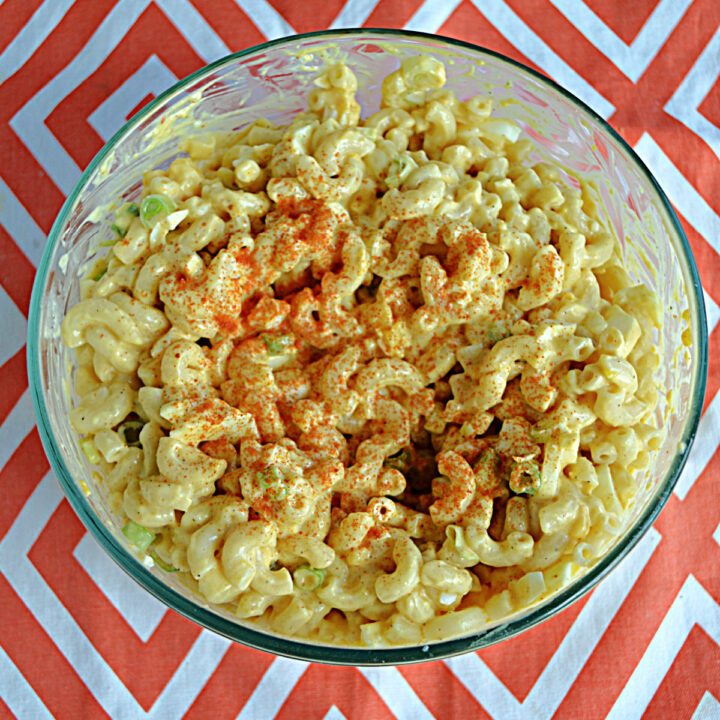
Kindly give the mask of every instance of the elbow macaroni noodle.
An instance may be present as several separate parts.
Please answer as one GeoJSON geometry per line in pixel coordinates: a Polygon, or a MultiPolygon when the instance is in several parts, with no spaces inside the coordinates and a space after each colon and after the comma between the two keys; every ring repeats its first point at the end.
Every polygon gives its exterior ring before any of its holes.
{"type": "Polygon", "coordinates": [[[260,119],[239,133],[182,141],[185,156],[143,177],[142,205],[126,204],[115,214],[116,243],[81,286],[83,299],[66,314],[62,340],[77,351],[76,404],[69,417],[91,462],[98,465],[117,514],[153,534],[149,552],[162,569],[176,570],[199,594],[263,628],[316,641],[377,646],[430,642],[475,632],[554,593],[606,552],[622,528],[635,493],[637,472],[649,467],[660,433],[651,423],[656,396],[658,301],[645,287],[633,285],[583,183],[563,184],[557,167],[532,161],[533,147],[513,122],[492,117],[488,98],[461,100],[444,88],[445,68],[433,58],[411,57],[383,81],[381,110],[361,122],[354,75],[346,65],[334,64],[318,77],[308,107],[285,128],[260,119]]]}

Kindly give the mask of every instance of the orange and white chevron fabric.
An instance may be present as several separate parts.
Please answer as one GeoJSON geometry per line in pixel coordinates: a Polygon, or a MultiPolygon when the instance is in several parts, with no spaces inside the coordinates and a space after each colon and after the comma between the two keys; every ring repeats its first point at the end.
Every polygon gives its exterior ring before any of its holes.
{"type": "Polygon", "coordinates": [[[436,718],[547,719],[720,718],[720,455],[720,308],[720,0],[175,0],[0,0],[0,483],[0,718],[184,718],[339,719],[436,718]],[[630,555],[595,591],[549,622],[517,638],[476,653],[424,665],[378,668],[335,668],[278,658],[233,644],[199,628],[165,608],[128,579],[97,547],[63,498],[44,456],[34,424],[25,366],[25,338],[31,283],[53,220],[84,167],[120,125],[141,106],[178,79],[232,51],[295,32],[353,26],[410,28],[456,37],[502,52],[547,74],[580,97],[619,130],[649,166],[675,206],[692,245],[705,289],[710,339],[710,375],[699,435],[682,477],[658,521],[630,555]]]}

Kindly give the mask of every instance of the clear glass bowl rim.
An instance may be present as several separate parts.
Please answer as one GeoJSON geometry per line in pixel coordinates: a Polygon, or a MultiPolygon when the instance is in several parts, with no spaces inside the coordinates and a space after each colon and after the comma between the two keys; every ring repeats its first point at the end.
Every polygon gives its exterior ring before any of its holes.
{"type": "Polygon", "coordinates": [[[41,440],[48,458],[69,503],[84,525],[104,550],[126,573],[164,604],[193,622],[234,641],[262,651],[307,661],[355,666],[394,665],[441,659],[483,648],[518,635],[558,613],[588,592],[626,556],[650,527],[667,501],[685,464],[697,431],[704,400],[708,361],[708,342],[704,300],[698,272],[687,237],[666,195],[645,164],[620,134],[589,106],[553,80],[531,68],[498,52],[461,40],[423,32],[382,28],[349,28],[318,31],[277,38],[228,55],[196,71],[166,90],[124,124],[94,157],[65,201],[52,227],[37,271],[32,293],[28,321],[27,358],[32,399],[41,440]],[[238,59],[284,45],[355,35],[360,43],[379,36],[400,40],[407,39],[460,48],[487,55],[529,74],[569,100],[593,118],[596,123],[614,139],[649,180],[677,236],[696,301],[693,306],[692,326],[699,344],[691,402],[682,437],[683,449],[675,455],[654,503],[648,505],[615,547],[580,579],[557,594],[549,602],[505,623],[476,634],[423,646],[371,649],[353,646],[343,647],[317,644],[270,634],[236,623],[194,603],[159,580],[119,543],[98,519],[68,471],[54,437],[46,411],[42,382],[39,329],[43,292],[53,250],[68,214],[93,173],[117,143],[159,105],[169,100],[193,82],[238,59]]]}

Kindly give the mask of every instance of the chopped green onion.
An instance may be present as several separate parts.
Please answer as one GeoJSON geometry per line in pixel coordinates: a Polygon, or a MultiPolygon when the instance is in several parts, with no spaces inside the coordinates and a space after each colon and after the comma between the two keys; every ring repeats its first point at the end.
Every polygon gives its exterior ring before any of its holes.
{"type": "Polygon", "coordinates": [[[122,532],[131,543],[139,550],[144,551],[151,545],[155,538],[154,534],[146,528],[130,520],[129,520],[122,529],[122,532]]]}
{"type": "Polygon", "coordinates": [[[521,494],[534,495],[541,486],[541,473],[537,462],[530,458],[516,457],[510,471],[509,486],[511,491],[517,494],[521,494]]]}
{"type": "Polygon", "coordinates": [[[468,420],[460,426],[459,433],[461,437],[466,438],[472,437],[476,434],[472,425],[468,420]]]}
{"type": "Polygon", "coordinates": [[[284,499],[287,494],[287,489],[283,482],[284,477],[282,472],[276,467],[268,467],[257,473],[257,479],[261,487],[265,490],[272,500],[278,502],[284,499]]]}
{"type": "Polygon", "coordinates": [[[398,155],[391,160],[385,181],[388,187],[395,188],[399,187],[407,178],[412,171],[417,166],[413,160],[408,155],[398,155]]]}
{"type": "Polygon", "coordinates": [[[485,495],[493,495],[499,488],[503,478],[503,474],[500,470],[499,466],[500,456],[494,448],[488,447],[481,452],[474,467],[477,490],[485,495]]]}
{"type": "Polygon", "coordinates": [[[408,449],[404,449],[397,455],[389,457],[383,462],[384,466],[392,468],[404,473],[408,471],[410,467],[411,457],[410,453],[408,449]]]}
{"type": "Polygon", "coordinates": [[[139,209],[136,203],[130,203],[122,206],[115,214],[115,222],[111,223],[111,228],[117,236],[116,238],[99,243],[100,247],[106,247],[115,245],[117,240],[125,237],[132,222],[132,217],[139,215],[139,209]]]}
{"type": "Polygon", "coordinates": [[[130,420],[121,424],[118,428],[118,432],[129,447],[139,447],[141,446],[139,435],[145,423],[138,420],[130,420]]]}
{"type": "Polygon", "coordinates": [[[265,334],[262,338],[270,355],[278,355],[283,354],[289,350],[294,344],[295,340],[292,335],[283,335],[272,337],[265,334]]]}
{"type": "Polygon", "coordinates": [[[101,463],[101,457],[92,438],[87,436],[80,441],[80,446],[88,461],[93,465],[101,463]]]}
{"type": "Polygon", "coordinates": [[[463,528],[459,526],[447,526],[446,535],[450,541],[452,547],[463,562],[475,564],[479,562],[480,558],[468,544],[465,538],[463,528]]]}
{"type": "Polygon", "coordinates": [[[552,430],[548,428],[544,428],[539,425],[531,427],[528,434],[530,438],[533,442],[539,443],[543,443],[547,442],[550,438],[552,434],[552,430]]]}
{"type": "Polygon", "coordinates": [[[139,214],[142,223],[148,228],[153,227],[155,218],[166,215],[174,211],[177,207],[174,201],[169,197],[163,194],[152,194],[144,198],[140,206],[139,214]]]}
{"type": "Polygon", "coordinates": [[[166,572],[177,572],[179,569],[171,565],[162,560],[157,553],[153,549],[148,553],[158,567],[166,572]]]}
{"type": "Polygon", "coordinates": [[[511,333],[505,329],[502,325],[496,325],[486,332],[487,341],[491,344],[494,344],[505,338],[509,337],[511,333]]]}
{"type": "Polygon", "coordinates": [[[107,271],[107,267],[103,268],[95,274],[92,278],[92,280],[97,282],[98,281],[105,275],[107,271]]]}
{"type": "Polygon", "coordinates": [[[323,569],[313,568],[306,564],[298,567],[294,574],[294,578],[297,585],[304,590],[308,591],[312,591],[322,586],[326,579],[327,571],[323,569]]]}

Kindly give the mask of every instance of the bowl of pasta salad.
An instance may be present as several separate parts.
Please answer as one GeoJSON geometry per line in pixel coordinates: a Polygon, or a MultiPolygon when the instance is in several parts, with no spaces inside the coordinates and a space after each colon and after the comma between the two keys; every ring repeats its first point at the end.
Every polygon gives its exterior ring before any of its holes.
{"type": "Polygon", "coordinates": [[[660,512],[686,460],[701,412],[707,361],[703,297],[688,241],[664,193],[632,149],[590,108],[551,81],[503,56],[459,41],[404,31],[365,30],[316,33],[273,41],[221,59],[170,88],[132,118],[91,162],[54,224],[37,276],[31,303],[28,355],[32,392],[43,444],[72,507],[101,546],[128,574],[172,609],[228,638],[263,650],[314,661],[359,664],[400,663],[445,657],[506,639],[552,616],[588,591],[627,554],[660,512]]]}

